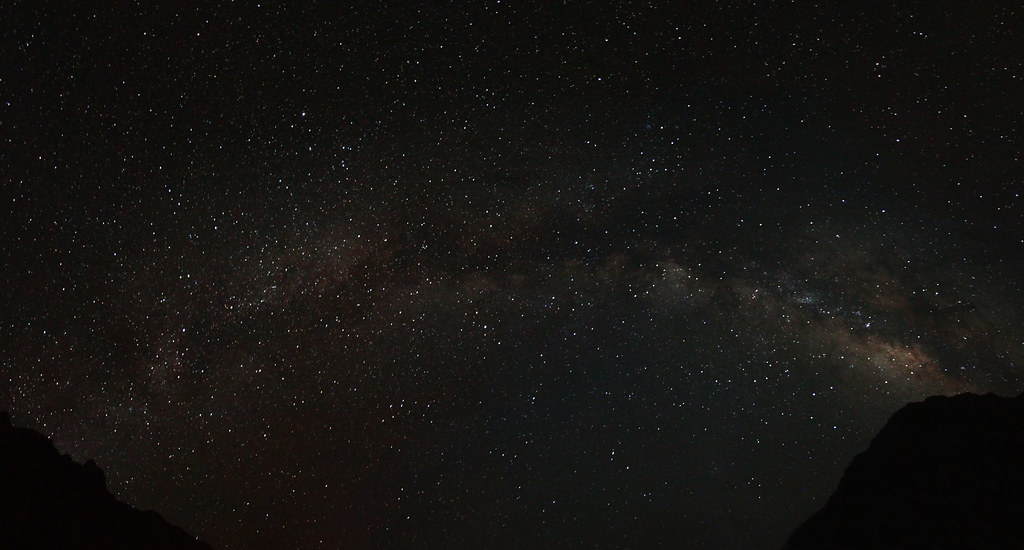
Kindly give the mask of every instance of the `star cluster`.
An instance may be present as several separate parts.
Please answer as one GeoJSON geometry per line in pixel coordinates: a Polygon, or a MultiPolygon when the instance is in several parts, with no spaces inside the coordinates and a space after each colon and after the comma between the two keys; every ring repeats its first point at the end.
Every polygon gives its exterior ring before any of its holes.
{"type": "Polygon", "coordinates": [[[985,3],[871,7],[712,3],[693,5],[486,2],[462,8],[372,4],[330,7],[20,4],[4,8],[0,94],[1,196],[0,405],[80,460],[96,458],[118,497],[161,514],[219,548],[774,547],[829,494],[842,469],[892,412],[911,399],[966,391],[1017,394],[1024,388],[1021,161],[1024,68],[1015,46],[1020,19],[1008,8],[985,3]]]}

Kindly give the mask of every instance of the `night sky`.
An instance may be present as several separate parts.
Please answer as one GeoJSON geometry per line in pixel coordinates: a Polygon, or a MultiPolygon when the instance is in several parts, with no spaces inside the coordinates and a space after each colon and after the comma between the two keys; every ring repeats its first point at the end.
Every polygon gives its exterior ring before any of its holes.
{"type": "Polygon", "coordinates": [[[1020,10],[985,2],[671,3],[514,2],[489,0],[456,7],[330,3],[316,8],[177,2],[7,2],[0,11],[0,406],[80,461],[95,457],[119,499],[160,513],[218,548],[774,548],[831,493],[843,469],[897,408],[930,395],[973,391],[1017,395],[1024,389],[1024,159],[1024,72],[1020,10]]]}

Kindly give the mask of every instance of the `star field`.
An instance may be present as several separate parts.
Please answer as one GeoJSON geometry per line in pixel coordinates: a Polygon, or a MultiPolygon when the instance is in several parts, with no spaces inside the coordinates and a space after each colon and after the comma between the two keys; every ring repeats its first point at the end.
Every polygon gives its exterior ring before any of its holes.
{"type": "Polygon", "coordinates": [[[286,8],[277,6],[83,5],[31,2],[4,7],[0,70],[0,258],[0,406],[80,461],[94,457],[118,498],[161,515],[218,548],[774,548],[829,495],[843,469],[892,412],[913,399],[971,391],[1017,395],[1023,390],[1024,326],[1021,135],[1024,91],[1019,12],[990,3],[891,6],[710,3],[704,5],[482,2],[469,7],[377,6],[286,8]]]}

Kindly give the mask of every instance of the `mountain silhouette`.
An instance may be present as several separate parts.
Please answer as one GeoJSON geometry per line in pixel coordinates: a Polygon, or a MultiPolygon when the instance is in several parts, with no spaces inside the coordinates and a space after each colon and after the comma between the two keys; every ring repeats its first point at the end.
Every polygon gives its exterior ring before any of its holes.
{"type": "Polygon", "coordinates": [[[866,450],[855,458],[845,472],[837,488],[824,507],[794,531],[783,550],[870,549],[874,550],[901,549],[1024,549],[1024,395],[1012,399],[993,395],[964,394],[953,397],[935,397],[905,406],[892,417],[866,450]]]}
{"type": "Polygon", "coordinates": [[[116,500],[107,490],[103,471],[91,460],[84,464],[75,463],[68,455],[61,455],[47,437],[30,429],[13,427],[8,412],[0,412],[0,548],[12,550],[100,550],[154,549],[159,550],[211,550],[207,544],[200,542],[180,528],[169,524],[156,512],[139,510],[116,500]]]}

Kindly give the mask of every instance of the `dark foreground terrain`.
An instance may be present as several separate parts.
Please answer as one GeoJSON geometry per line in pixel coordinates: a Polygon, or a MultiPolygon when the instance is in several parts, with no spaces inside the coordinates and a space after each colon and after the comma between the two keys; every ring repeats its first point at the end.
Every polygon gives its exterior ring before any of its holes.
{"type": "Polygon", "coordinates": [[[954,397],[933,397],[898,410],[872,442],[868,450],[854,459],[827,504],[794,532],[786,545],[785,550],[824,549],[1024,549],[1024,397],[1005,398],[990,394],[984,396],[965,394],[954,397]]]}
{"type": "Polygon", "coordinates": [[[0,411],[0,548],[14,550],[109,549],[210,550],[210,546],[196,540],[182,529],[168,523],[156,512],[139,510],[118,501],[107,491],[103,472],[94,462],[76,463],[67,455],[61,455],[48,438],[30,429],[13,427],[8,413],[0,411]]]}

